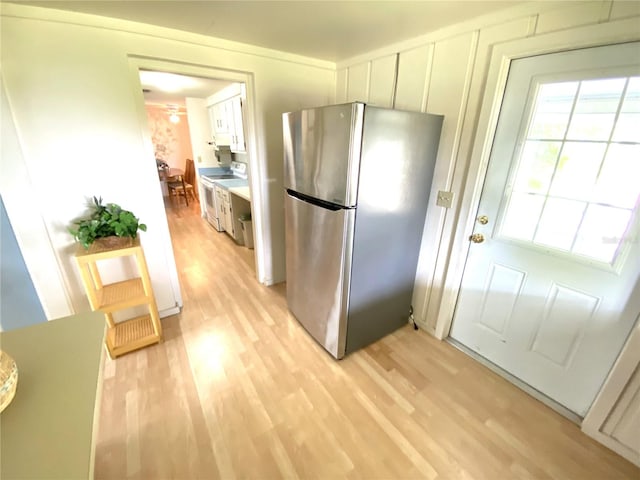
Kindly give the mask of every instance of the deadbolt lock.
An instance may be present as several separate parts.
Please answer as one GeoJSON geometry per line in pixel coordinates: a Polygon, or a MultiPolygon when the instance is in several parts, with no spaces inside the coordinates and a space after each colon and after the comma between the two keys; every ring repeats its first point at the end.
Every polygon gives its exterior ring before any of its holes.
{"type": "Polygon", "coordinates": [[[488,223],[489,219],[486,215],[482,215],[477,218],[477,220],[481,225],[485,225],[488,223]]]}
{"type": "Polygon", "coordinates": [[[474,233],[476,234],[472,234],[469,238],[470,241],[474,243],[482,243],[484,242],[484,238],[483,234],[479,233],[474,233]]]}

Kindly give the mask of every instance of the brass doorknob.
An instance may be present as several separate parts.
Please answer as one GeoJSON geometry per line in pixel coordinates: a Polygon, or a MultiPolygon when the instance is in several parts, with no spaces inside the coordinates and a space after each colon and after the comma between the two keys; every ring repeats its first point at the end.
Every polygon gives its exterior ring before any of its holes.
{"type": "Polygon", "coordinates": [[[486,215],[482,215],[477,218],[477,220],[480,224],[485,225],[488,223],[489,219],[486,215]]]}
{"type": "Polygon", "coordinates": [[[482,243],[484,242],[484,238],[483,234],[479,233],[474,233],[476,234],[472,234],[469,238],[470,241],[474,243],[482,243]]]}

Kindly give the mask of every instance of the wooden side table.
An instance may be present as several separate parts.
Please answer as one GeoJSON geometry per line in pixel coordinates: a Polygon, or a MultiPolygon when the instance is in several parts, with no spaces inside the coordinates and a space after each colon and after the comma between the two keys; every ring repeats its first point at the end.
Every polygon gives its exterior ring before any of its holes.
{"type": "Polygon", "coordinates": [[[113,358],[140,348],[162,341],[162,329],[143,250],[138,237],[134,239],[126,238],[127,244],[122,246],[106,246],[99,241],[94,242],[88,250],[80,245],[75,256],[92,310],[103,312],[108,326],[105,341],[109,355],[113,358]],[[128,256],[135,256],[139,277],[104,285],[97,266],[97,261],[128,256]],[[114,322],[113,312],[141,305],[147,306],[149,314],[122,321],[114,322]]]}

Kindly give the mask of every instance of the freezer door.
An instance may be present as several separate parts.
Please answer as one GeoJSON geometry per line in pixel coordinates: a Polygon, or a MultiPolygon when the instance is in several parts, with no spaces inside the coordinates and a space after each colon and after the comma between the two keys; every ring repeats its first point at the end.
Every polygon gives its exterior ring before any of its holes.
{"type": "Polygon", "coordinates": [[[333,356],[338,359],[344,357],[346,336],[346,316],[350,277],[355,210],[337,208],[331,209],[315,205],[285,192],[287,300],[290,311],[315,339],[333,356]]]}
{"type": "Polygon", "coordinates": [[[360,103],[351,103],[317,108],[283,114],[283,129],[285,168],[285,187],[318,199],[344,206],[356,206],[357,182],[360,158],[364,104],[360,103]]]}

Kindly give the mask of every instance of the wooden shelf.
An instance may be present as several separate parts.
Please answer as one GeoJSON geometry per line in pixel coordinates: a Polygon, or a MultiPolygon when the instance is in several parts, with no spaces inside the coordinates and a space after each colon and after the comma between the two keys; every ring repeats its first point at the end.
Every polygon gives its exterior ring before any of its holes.
{"type": "Polygon", "coordinates": [[[141,277],[127,280],[106,285],[101,289],[96,290],[97,298],[97,306],[96,310],[100,310],[104,312],[111,312],[143,304],[148,303],[149,299],[144,290],[144,286],[141,277]]]}
{"type": "Polygon", "coordinates": [[[114,327],[107,330],[106,344],[113,356],[118,356],[143,347],[157,343],[161,341],[161,337],[155,333],[152,319],[150,315],[143,316],[116,323],[114,327]]]}
{"type": "Polygon", "coordinates": [[[144,254],[137,237],[118,247],[108,247],[95,243],[88,249],[79,248],[75,257],[82,276],[83,282],[92,310],[103,312],[108,326],[105,342],[109,355],[113,358],[140,348],[162,341],[162,330],[144,254]],[[140,276],[104,285],[96,262],[128,256],[134,256],[140,276]],[[117,311],[141,305],[147,306],[149,314],[119,322],[114,321],[112,314],[117,311]]]}

